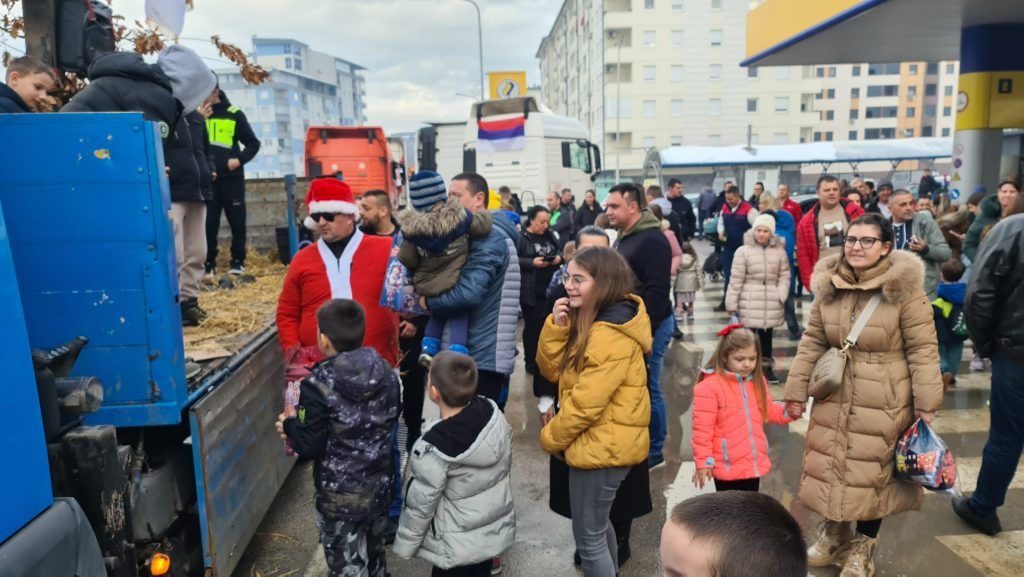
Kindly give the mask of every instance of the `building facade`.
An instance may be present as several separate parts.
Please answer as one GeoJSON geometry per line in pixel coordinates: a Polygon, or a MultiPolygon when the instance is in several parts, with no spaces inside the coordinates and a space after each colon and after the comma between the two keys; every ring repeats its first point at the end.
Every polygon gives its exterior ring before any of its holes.
{"type": "Polygon", "coordinates": [[[262,145],[261,152],[247,165],[246,174],[248,178],[275,178],[291,173],[304,176],[304,144],[306,129],[312,125],[356,126],[365,124],[365,80],[362,75],[363,67],[343,59],[310,49],[306,44],[292,39],[273,39],[253,38],[253,57],[256,63],[267,69],[271,75],[268,81],[256,87],[246,84],[237,70],[217,71],[220,84],[233,104],[244,111],[262,145]]]}

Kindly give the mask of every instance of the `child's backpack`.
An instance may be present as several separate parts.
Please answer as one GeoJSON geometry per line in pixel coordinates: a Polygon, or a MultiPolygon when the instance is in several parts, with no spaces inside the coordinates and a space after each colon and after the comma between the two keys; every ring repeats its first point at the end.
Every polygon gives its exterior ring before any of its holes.
{"type": "Polygon", "coordinates": [[[962,305],[954,305],[947,320],[950,328],[950,331],[958,340],[963,341],[970,337],[968,331],[966,323],[964,311],[962,305]]]}

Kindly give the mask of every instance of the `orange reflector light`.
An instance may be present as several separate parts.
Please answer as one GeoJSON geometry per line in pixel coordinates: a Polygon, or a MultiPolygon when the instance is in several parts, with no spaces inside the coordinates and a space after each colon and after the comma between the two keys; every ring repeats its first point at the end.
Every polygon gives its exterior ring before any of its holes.
{"type": "Polygon", "coordinates": [[[150,564],[150,574],[155,577],[162,576],[168,573],[170,569],[171,563],[169,556],[163,553],[156,553],[151,557],[150,564]]]}

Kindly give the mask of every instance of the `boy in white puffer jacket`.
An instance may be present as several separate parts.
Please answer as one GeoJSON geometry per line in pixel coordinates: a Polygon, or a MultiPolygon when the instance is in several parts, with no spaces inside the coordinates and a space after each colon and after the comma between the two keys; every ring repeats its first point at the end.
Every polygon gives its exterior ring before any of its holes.
{"type": "Polygon", "coordinates": [[[410,455],[410,478],[393,551],[399,556],[407,559],[416,555],[434,564],[432,577],[451,575],[456,568],[460,576],[490,576],[493,560],[515,542],[516,522],[510,483],[512,431],[495,402],[477,395],[477,369],[472,357],[445,350],[436,356],[431,365],[428,380],[428,395],[440,408],[441,420],[428,429],[415,444],[410,455]]]}

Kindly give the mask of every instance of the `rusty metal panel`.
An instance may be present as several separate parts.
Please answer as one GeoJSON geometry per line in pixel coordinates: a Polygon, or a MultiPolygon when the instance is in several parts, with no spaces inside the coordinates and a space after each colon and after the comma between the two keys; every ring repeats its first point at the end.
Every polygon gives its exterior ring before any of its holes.
{"type": "Polygon", "coordinates": [[[282,355],[276,338],[265,338],[263,344],[229,377],[195,404],[189,411],[197,485],[197,495],[205,563],[212,577],[229,577],[294,464],[294,458],[284,456],[282,443],[274,428],[276,417],[281,410],[284,372],[282,355]]]}

